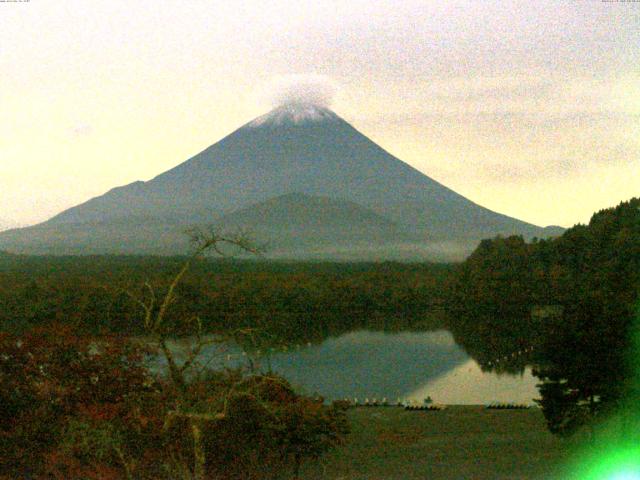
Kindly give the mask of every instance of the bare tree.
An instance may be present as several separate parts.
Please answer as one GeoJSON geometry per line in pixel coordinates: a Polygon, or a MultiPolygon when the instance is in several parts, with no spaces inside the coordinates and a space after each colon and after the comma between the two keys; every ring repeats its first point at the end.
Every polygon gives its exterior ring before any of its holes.
{"type": "MultiPolygon", "coordinates": [[[[165,422],[165,429],[169,428],[176,419],[182,419],[187,421],[193,445],[194,460],[192,478],[198,480],[205,480],[205,453],[202,441],[202,426],[204,422],[215,422],[226,418],[229,399],[239,385],[232,385],[225,397],[220,412],[213,414],[203,414],[190,411],[189,400],[187,396],[188,372],[194,366],[204,347],[216,340],[206,339],[203,335],[202,320],[196,316],[189,321],[194,325],[195,342],[190,346],[185,360],[181,364],[177,361],[168,344],[168,340],[175,332],[175,324],[168,316],[169,307],[177,300],[176,289],[195,261],[210,253],[225,256],[235,253],[261,254],[264,249],[254,244],[246,233],[230,235],[220,234],[213,229],[193,229],[188,232],[193,250],[171,282],[165,294],[160,296],[148,281],[144,284],[145,292],[142,297],[126,292],[144,311],[144,330],[159,347],[167,363],[169,377],[177,393],[177,402],[175,410],[168,412],[165,422]]],[[[188,469],[183,469],[183,475],[191,475],[188,469]]]]}
{"type": "MultiPolygon", "coordinates": [[[[186,480],[205,480],[207,473],[207,461],[204,436],[213,427],[219,426],[222,433],[226,427],[222,423],[237,420],[237,401],[246,402],[259,407],[260,412],[278,423],[278,434],[285,446],[279,454],[279,461],[287,463],[293,457],[294,476],[298,479],[299,467],[304,457],[316,458],[328,449],[341,442],[348,429],[343,413],[339,408],[333,407],[326,410],[308,407],[318,401],[296,396],[287,381],[277,375],[256,373],[252,365],[252,374],[247,377],[241,374],[229,377],[208,401],[204,411],[190,384],[190,373],[198,363],[198,358],[206,345],[221,340],[204,337],[202,320],[196,316],[189,320],[194,328],[195,340],[189,347],[184,361],[178,362],[167,341],[177,333],[176,320],[171,318],[170,306],[178,299],[176,289],[195,261],[209,253],[225,256],[238,252],[242,253],[261,254],[265,247],[256,247],[246,234],[227,236],[218,234],[213,230],[192,230],[190,234],[194,250],[171,281],[165,293],[160,296],[148,281],[144,285],[144,294],[140,297],[128,293],[141,307],[144,312],[144,330],[159,347],[167,363],[169,378],[176,395],[174,408],[165,414],[164,431],[169,433],[176,422],[185,428],[192,445],[193,459],[185,460],[180,453],[171,452],[170,478],[182,478],[186,480]],[[273,388],[291,395],[284,417],[281,403],[273,402],[273,388]]],[[[256,329],[245,329],[228,333],[225,339],[248,338],[255,342],[256,329]]]]}

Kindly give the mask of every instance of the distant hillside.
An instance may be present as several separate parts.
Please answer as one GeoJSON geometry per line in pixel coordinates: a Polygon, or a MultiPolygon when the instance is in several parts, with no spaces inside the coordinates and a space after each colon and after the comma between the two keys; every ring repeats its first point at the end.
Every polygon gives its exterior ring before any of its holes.
{"type": "Polygon", "coordinates": [[[399,251],[403,242],[418,244],[422,239],[414,232],[362,206],[350,201],[314,196],[298,193],[292,193],[273,198],[261,203],[255,204],[222,217],[215,223],[224,231],[249,231],[258,239],[268,243],[268,252],[271,257],[318,258],[354,258],[358,259],[412,257],[399,251]]]}
{"type": "Polygon", "coordinates": [[[0,249],[29,253],[177,253],[185,249],[183,230],[197,224],[254,225],[259,231],[276,229],[266,224],[274,221],[280,234],[278,255],[300,257],[321,255],[339,258],[417,258],[440,259],[465,257],[481,239],[498,235],[521,234],[528,238],[557,235],[562,229],[546,229],[491,211],[472,202],[392,156],[331,111],[311,105],[286,105],[249,123],[187,161],[147,182],[137,182],[117,188],[66,211],[35,227],[0,234],[0,249]],[[317,246],[319,237],[323,239],[321,253],[317,246]],[[366,241],[360,242],[366,231],[370,232],[366,241]],[[347,238],[351,243],[331,242],[347,238]]]}
{"type": "Polygon", "coordinates": [[[370,232],[392,230],[397,233],[397,224],[370,210],[353,202],[325,197],[312,196],[300,193],[290,193],[249,206],[222,217],[218,222],[223,225],[228,226],[279,228],[286,227],[300,229],[321,229],[328,228],[359,230],[363,228],[371,230],[370,232]]]}

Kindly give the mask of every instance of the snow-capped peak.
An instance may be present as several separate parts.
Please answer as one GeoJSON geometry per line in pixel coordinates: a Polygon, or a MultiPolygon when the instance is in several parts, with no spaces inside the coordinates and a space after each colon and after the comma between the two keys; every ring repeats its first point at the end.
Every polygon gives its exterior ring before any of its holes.
{"type": "Polygon", "coordinates": [[[255,119],[247,126],[256,127],[270,125],[276,126],[290,124],[300,124],[310,122],[315,122],[339,119],[338,116],[330,110],[324,107],[309,103],[287,103],[276,108],[270,112],[255,119]]]}

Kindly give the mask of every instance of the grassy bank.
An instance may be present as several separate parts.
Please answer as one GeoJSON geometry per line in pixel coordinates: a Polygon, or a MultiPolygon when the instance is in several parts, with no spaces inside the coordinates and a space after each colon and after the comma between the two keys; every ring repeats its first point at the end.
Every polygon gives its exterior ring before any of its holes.
{"type": "Polygon", "coordinates": [[[471,479],[475,480],[514,479],[552,479],[555,466],[568,459],[571,443],[553,436],[546,429],[544,419],[539,409],[521,410],[487,410],[479,406],[454,406],[440,412],[406,411],[399,408],[356,408],[349,411],[352,429],[348,444],[324,457],[316,465],[308,464],[303,472],[303,479],[430,479],[471,479]]]}

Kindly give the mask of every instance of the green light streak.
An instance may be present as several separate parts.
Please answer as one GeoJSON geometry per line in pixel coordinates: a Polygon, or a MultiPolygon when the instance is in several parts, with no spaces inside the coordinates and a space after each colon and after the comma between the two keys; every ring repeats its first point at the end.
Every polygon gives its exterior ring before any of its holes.
{"type": "Polygon", "coordinates": [[[596,430],[596,442],[584,447],[563,478],[579,480],[640,480],[640,307],[631,331],[633,338],[628,360],[633,369],[634,373],[629,383],[625,401],[618,411],[606,422],[596,430]]]}
{"type": "Polygon", "coordinates": [[[601,451],[589,458],[585,458],[579,465],[570,478],[574,478],[577,480],[640,480],[640,448],[637,446],[618,446],[605,451],[601,451]]]}

